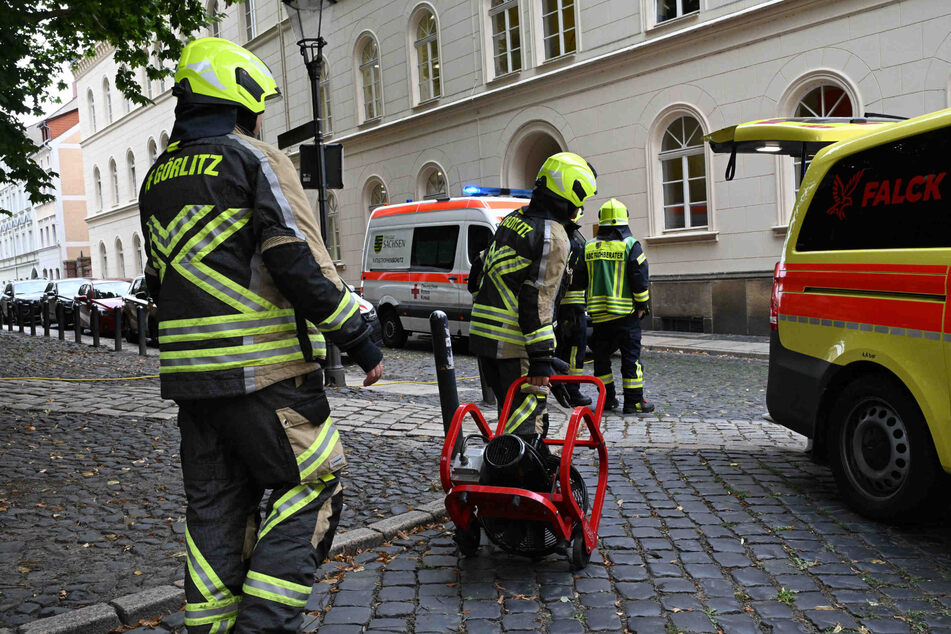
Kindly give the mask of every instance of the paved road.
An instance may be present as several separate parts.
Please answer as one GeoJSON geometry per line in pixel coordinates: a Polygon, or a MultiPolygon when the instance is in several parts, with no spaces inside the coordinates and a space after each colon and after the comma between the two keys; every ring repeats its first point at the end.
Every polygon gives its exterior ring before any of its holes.
{"type": "MultiPolygon", "coordinates": [[[[451,525],[434,527],[345,561],[325,563],[309,604],[308,631],[447,631],[463,627],[468,631],[705,631],[806,632],[864,627],[870,632],[921,632],[951,629],[951,548],[948,521],[902,531],[863,520],[841,507],[826,469],[811,463],[803,453],[804,438],[763,420],[766,364],[762,361],[665,353],[646,353],[648,397],[658,403],[658,415],[641,417],[606,416],[603,426],[611,448],[611,467],[600,548],[586,571],[571,575],[564,557],[552,556],[534,564],[484,545],[479,558],[461,559],[451,541],[451,525]]],[[[0,381],[0,399],[9,409],[0,423],[0,546],[0,625],[7,625],[180,578],[182,500],[176,458],[175,404],[160,399],[155,379],[116,382],[0,381]]],[[[433,365],[423,342],[412,342],[408,350],[387,351],[385,385],[371,391],[352,387],[330,391],[330,401],[351,453],[346,527],[355,527],[439,497],[436,471],[442,426],[435,393],[433,365]]],[[[1,333],[5,361],[0,376],[111,378],[155,374],[155,360],[1,333]]],[[[473,358],[457,354],[462,400],[479,400],[473,358]]],[[[591,461],[580,456],[591,489],[594,485],[591,461]]],[[[168,630],[181,623],[179,613],[164,621],[168,630]]],[[[566,420],[565,412],[554,411],[555,429],[566,420]]]]}

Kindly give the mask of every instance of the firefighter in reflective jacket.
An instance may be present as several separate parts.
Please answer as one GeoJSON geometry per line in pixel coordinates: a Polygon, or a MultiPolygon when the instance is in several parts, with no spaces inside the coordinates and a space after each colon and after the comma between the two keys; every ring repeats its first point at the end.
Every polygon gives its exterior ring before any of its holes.
{"type": "Polygon", "coordinates": [[[619,407],[610,359],[613,352],[620,349],[624,400],[623,414],[647,413],[654,410],[654,406],[644,398],[643,367],[640,360],[641,336],[640,319],[649,313],[649,285],[648,264],[640,244],[632,235],[629,228],[627,207],[613,197],[599,209],[599,228],[596,238],[586,242],[584,256],[588,274],[587,307],[593,323],[592,346],[595,376],[604,382],[607,390],[605,410],[611,410],[619,407]]]}
{"type": "Polygon", "coordinates": [[[527,376],[528,380],[515,400],[504,428],[505,432],[519,434],[536,446],[547,431],[546,401],[554,356],[555,338],[552,323],[556,299],[566,267],[569,244],[564,225],[574,218],[586,199],[596,193],[596,173],[584,159],[574,153],[564,152],[548,157],[539,172],[529,205],[511,213],[502,220],[489,247],[485,252],[481,269],[473,268],[479,284],[473,302],[470,330],[470,351],[479,357],[485,380],[493,390],[501,411],[509,385],[521,376],[527,376]]]}
{"type": "Polygon", "coordinates": [[[338,277],[292,163],[282,152],[256,139],[266,98],[278,95],[277,85],[265,64],[248,50],[220,38],[201,38],[186,45],[175,76],[176,118],[169,145],[145,176],[139,197],[142,230],[147,239],[146,284],[158,304],[161,396],[178,402],[182,469],[187,502],[185,538],[187,559],[185,622],[189,632],[297,632],[318,566],[329,553],[342,505],[340,470],[347,464],[314,358],[323,356],[326,335],[367,371],[365,386],[378,380],[383,359],[359,313],[357,299],[338,277]],[[258,510],[264,490],[271,489],[263,522],[258,510]]]}
{"type": "MultiPolygon", "coordinates": [[[[587,273],[584,257],[585,240],[580,232],[583,210],[566,226],[570,244],[568,259],[568,272],[565,277],[565,291],[558,306],[556,332],[556,357],[568,363],[568,373],[572,375],[582,375],[583,370],[587,339],[586,327],[585,294],[587,286],[587,273]]],[[[582,394],[578,384],[566,384],[565,393],[559,400],[567,397],[564,405],[573,407],[591,404],[591,398],[582,394]]]]}

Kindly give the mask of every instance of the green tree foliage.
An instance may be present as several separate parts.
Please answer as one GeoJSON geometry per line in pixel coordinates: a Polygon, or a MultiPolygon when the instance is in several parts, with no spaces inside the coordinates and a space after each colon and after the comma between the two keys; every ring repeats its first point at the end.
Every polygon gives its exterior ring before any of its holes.
{"type": "MultiPolygon", "coordinates": [[[[144,68],[150,80],[157,80],[172,73],[174,62],[162,67],[162,61],[177,61],[186,39],[222,15],[207,17],[203,0],[0,0],[0,149],[0,183],[23,182],[33,204],[53,200],[48,188],[55,174],[44,170],[30,158],[38,148],[27,135],[22,119],[44,116],[43,107],[49,102],[53,89],[65,90],[65,82],[54,85],[62,67],[94,55],[98,44],[111,45],[119,70],[113,83],[128,98],[138,105],[152,102],[141,93],[141,87],[136,80],[137,69],[144,68]]],[[[9,210],[0,209],[0,214],[10,214],[9,210]]]]}

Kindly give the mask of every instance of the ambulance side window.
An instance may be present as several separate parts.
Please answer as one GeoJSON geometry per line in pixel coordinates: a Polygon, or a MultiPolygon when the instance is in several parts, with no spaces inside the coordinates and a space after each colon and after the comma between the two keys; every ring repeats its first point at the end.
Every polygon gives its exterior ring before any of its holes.
{"type": "Polygon", "coordinates": [[[467,247],[468,260],[470,264],[476,260],[479,253],[487,248],[493,236],[492,229],[484,225],[471,224],[468,228],[467,247]]]}
{"type": "Polygon", "coordinates": [[[411,261],[413,268],[428,268],[444,270],[451,270],[454,265],[459,233],[459,225],[444,225],[442,226],[418,227],[414,230],[411,261]]]}
{"type": "Polygon", "coordinates": [[[816,190],[797,238],[796,251],[923,248],[951,248],[951,215],[948,211],[951,200],[951,179],[948,175],[947,158],[951,153],[951,128],[942,128],[901,139],[847,156],[831,167],[816,190]]]}

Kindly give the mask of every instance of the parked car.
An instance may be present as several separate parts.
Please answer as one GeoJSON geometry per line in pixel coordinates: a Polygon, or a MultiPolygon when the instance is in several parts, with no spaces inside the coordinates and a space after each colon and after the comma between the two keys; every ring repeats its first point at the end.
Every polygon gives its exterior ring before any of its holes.
{"type": "Polygon", "coordinates": [[[37,300],[41,297],[47,284],[47,280],[26,280],[8,283],[4,289],[2,296],[0,296],[0,313],[2,313],[4,323],[9,323],[12,317],[13,323],[18,323],[17,306],[22,303],[37,300]]]}
{"type": "Polygon", "coordinates": [[[122,308],[122,297],[128,293],[132,281],[128,279],[104,279],[102,280],[93,280],[82,285],[75,297],[75,316],[79,321],[81,329],[89,329],[91,325],[91,315],[93,310],[99,311],[100,334],[109,335],[114,334],[115,328],[114,308],[122,308]]]}
{"type": "Polygon", "coordinates": [[[130,343],[137,343],[139,334],[138,315],[137,308],[141,306],[147,313],[147,323],[148,327],[147,338],[157,342],[158,332],[157,307],[153,302],[149,295],[144,276],[140,275],[134,278],[128,292],[123,298],[123,328],[126,339],[130,343]]]}
{"type": "Polygon", "coordinates": [[[64,326],[69,327],[73,321],[73,301],[81,285],[90,281],[90,278],[65,278],[63,279],[50,281],[45,290],[45,305],[50,323],[56,323],[58,318],[57,313],[57,306],[63,305],[64,326]]]}

